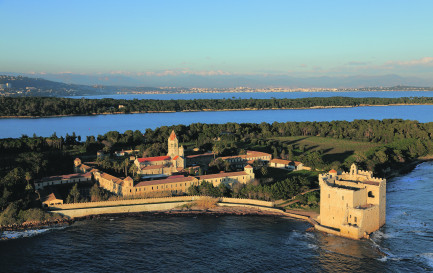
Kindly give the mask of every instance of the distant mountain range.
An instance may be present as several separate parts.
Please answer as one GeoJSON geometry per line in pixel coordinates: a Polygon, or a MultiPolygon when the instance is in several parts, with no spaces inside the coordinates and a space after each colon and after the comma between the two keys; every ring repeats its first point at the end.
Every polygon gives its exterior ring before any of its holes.
{"type": "Polygon", "coordinates": [[[107,74],[89,75],[68,73],[34,74],[0,72],[0,74],[5,75],[16,76],[20,75],[35,78],[43,78],[47,80],[62,82],[67,84],[90,85],[118,86],[139,87],[148,87],[153,86],[158,87],[165,86],[191,88],[195,87],[200,88],[232,88],[241,86],[253,88],[281,87],[292,88],[356,88],[378,86],[395,86],[399,85],[412,86],[433,86],[433,79],[428,79],[413,77],[404,77],[397,75],[362,76],[332,77],[328,76],[314,77],[296,77],[285,75],[214,75],[206,76],[191,74],[169,75],[160,76],[152,75],[138,75],[107,74]]]}

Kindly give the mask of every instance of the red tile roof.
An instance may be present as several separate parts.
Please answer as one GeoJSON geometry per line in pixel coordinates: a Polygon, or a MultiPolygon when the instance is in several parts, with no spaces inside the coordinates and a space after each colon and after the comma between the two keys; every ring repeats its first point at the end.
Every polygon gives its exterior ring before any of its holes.
{"type": "Polygon", "coordinates": [[[116,177],[107,173],[101,173],[100,176],[104,179],[111,181],[112,181],[117,184],[122,185],[123,185],[123,180],[116,177]]]}
{"type": "Polygon", "coordinates": [[[298,161],[293,161],[296,167],[297,166],[301,164],[303,163],[298,161]]]}
{"type": "Polygon", "coordinates": [[[175,160],[180,157],[177,155],[173,158],[175,160]]]}
{"type": "Polygon", "coordinates": [[[174,129],[171,133],[170,137],[168,138],[171,140],[175,140],[176,139],[176,135],[174,131],[174,129]]]}
{"type": "Polygon", "coordinates": [[[141,168],[141,170],[146,170],[159,169],[164,168],[164,165],[153,165],[149,166],[146,166],[141,168]]]}
{"type": "Polygon", "coordinates": [[[186,177],[170,178],[159,180],[147,181],[143,181],[134,186],[136,187],[149,186],[165,184],[172,183],[176,183],[187,182],[195,180],[197,178],[190,176],[186,177]]]}
{"type": "Polygon", "coordinates": [[[145,162],[162,161],[169,160],[172,158],[169,156],[159,156],[155,157],[151,157],[141,158],[137,158],[138,162],[145,162]]]}
{"type": "Polygon", "coordinates": [[[226,173],[224,172],[216,174],[203,175],[199,177],[197,177],[201,180],[211,179],[218,178],[229,177],[236,176],[249,175],[246,172],[242,171],[240,172],[228,172],[226,173]]]}
{"type": "Polygon", "coordinates": [[[333,169],[328,172],[331,173],[336,174],[337,172],[337,171],[333,169]]]}
{"type": "Polygon", "coordinates": [[[275,163],[280,164],[288,165],[292,162],[288,160],[278,159],[274,159],[270,160],[271,163],[275,163]]]}

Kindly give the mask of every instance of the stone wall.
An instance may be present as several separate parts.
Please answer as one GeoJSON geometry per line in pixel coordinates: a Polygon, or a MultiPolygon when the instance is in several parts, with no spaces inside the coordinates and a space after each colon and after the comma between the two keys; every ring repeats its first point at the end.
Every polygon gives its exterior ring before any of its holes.
{"type": "MultiPolygon", "coordinates": [[[[61,214],[72,218],[92,215],[103,214],[130,213],[135,212],[158,211],[170,210],[175,208],[182,204],[198,200],[204,198],[209,198],[205,196],[181,196],[177,197],[150,198],[142,199],[118,200],[113,201],[91,202],[68,204],[57,205],[49,208],[52,212],[61,214]]],[[[219,198],[219,203],[230,206],[253,207],[263,210],[273,210],[274,202],[249,199],[229,198],[219,198]]]]}
{"type": "Polygon", "coordinates": [[[152,204],[128,205],[109,207],[110,206],[105,207],[83,208],[77,209],[57,210],[52,212],[57,213],[62,215],[67,216],[71,218],[82,217],[93,215],[106,214],[131,213],[151,211],[160,211],[171,210],[186,202],[179,201],[181,202],[162,203],[152,204]]]}
{"type": "Polygon", "coordinates": [[[246,204],[259,206],[270,207],[274,207],[274,202],[260,200],[250,199],[233,198],[229,198],[223,197],[224,198],[220,198],[220,202],[226,203],[241,204],[246,204]]]}
{"type": "Polygon", "coordinates": [[[57,205],[49,208],[51,210],[57,210],[80,209],[85,208],[104,207],[123,206],[143,204],[160,203],[181,202],[198,200],[202,196],[180,196],[178,197],[172,197],[150,198],[137,199],[119,200],[109,201],[91,202],[77,203],[57,205]]]}

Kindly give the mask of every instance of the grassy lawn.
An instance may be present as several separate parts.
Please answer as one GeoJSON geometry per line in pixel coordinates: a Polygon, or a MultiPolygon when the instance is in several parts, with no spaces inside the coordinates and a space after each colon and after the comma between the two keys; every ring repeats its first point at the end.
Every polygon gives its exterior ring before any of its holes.
{"type": "Polygon", "coordinates": [[[309,137],[298,136],[294,137],[277,137],[271,138],[280,142],[284,142],[290,145],[300,145],[305,147],[305,151],[311,151],[322,150],[324,153],[323,160],[326,162],[332,162],[337,160],[342,162],[350,156],[356,151],[364,152],[372,148],[381,145],[376,143],[364,142],[342,139],[338,139],[322,137],[309,137]]]}

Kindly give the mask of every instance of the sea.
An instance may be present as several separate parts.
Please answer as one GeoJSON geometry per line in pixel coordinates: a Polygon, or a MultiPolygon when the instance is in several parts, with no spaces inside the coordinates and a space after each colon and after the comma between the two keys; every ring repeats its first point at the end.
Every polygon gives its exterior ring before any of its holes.
{"type": "Polygon", "coordinates": [[[420,164],[410,173],[392,179],[387,182],[387,211],[386,224],[372,235],[371,239],[358,241],[307,230],[310,226],[307,222],[286,218],[263,216],[170,216],[110,217],[76,222],[70,226],[59,228],[50,228],[21,232],[7,232],[0,236],[8,239],[0,241],[0,272],[7,272],[429,272],[433,271],[433,216],[431,212],[433,191],[433,162],[425,162],[420,164]]]}
{"type": "MultiPolygon", "coordinates": [[[[139,130],[144,132],[146,128],[154,129],[162,126],[181,125],[188,125],[194,123],[210,123],[221,124],[229,122],[242,123],[281,122],[294,121],[298,122],[309,121],[328,121],[341,120],[352,121],[356,119],[395,119],[416,120],[420,122],[433,122],[433,105],[408,105],[404,106],[378,106],[347,108],[281,110],[224,111],[192,112],[158,113],[82,116],[31,118],[14,118],[0,119],[0,138],[20,137],[24,135],[30,136],[34,135],[48,137],[55,132],[57,136],[64,136],[74,132],[82,137],[103,134],[109,131],[117,131],[122,133],[128,130],[139,130]]],[[[388,98],[407,97],[433,97],[433,91],[392,91],[374,92],[364,91],[362,92],[281,92],[267,93],[263,92],[251,93],[202,93],[180,94],[135,94],[86,96],[85,98],[101,99],[105,98],[128,99],[201,99],[236,98],[293,98],[342,96],[351,97],[384,97],[388,98]]]]}

